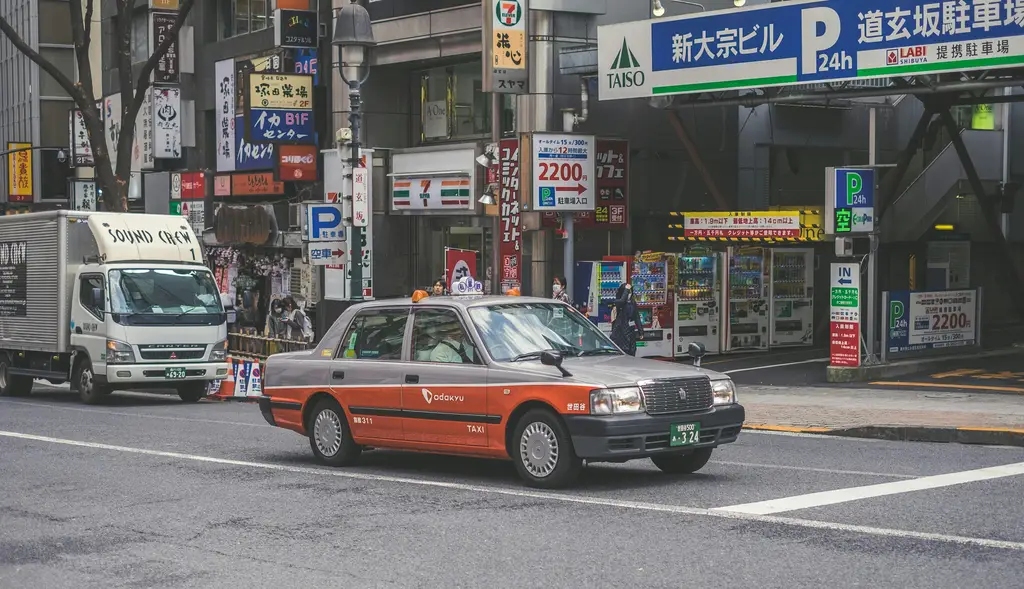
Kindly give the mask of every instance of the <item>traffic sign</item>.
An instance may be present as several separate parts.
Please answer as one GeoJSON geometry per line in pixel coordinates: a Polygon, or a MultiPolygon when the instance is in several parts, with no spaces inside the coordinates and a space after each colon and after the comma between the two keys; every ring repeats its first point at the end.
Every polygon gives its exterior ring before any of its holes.
{"type": "Polygon", "coordinates": [[[338,203],[305,203],[304,230],[305,242],[346,241],[343,214],[343,205],[338,203]]]}
{"type": "Polygon", "coordinates": [[[319,242],[308,245],[308,257],[310,265],[317,266],[337,265],[344,264],[347,258],[347,243],[340,241],[331,241],[329,242],[319,242]]]}
{"type": "Polygon", "coordinates": [[[856,263],[831,263],[830,295],[830,362],[831,366],[854,367],[860,366],[860,266],[856,263]]]}
{"type": "Polygon", "coordinates": [[[595,141],[594,136],[534,133],[533,138],[533,148],[534,160],[532,174],[533,206],[536,211],[594,211],[596,202],[594,186],[595,176],[595,141]]]}
{"type": "Polygon", "coordinates": [[[870,168],[828,168],[826,172],[826,233],[831,235],[846,234],[866,234],[874,231],[875,215],[875,170],[870,168]]]}

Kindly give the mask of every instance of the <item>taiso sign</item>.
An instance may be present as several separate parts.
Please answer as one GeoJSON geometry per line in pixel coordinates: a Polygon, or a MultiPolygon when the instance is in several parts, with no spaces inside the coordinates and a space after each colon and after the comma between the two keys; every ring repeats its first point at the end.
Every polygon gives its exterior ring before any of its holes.
{"type": "Polygon", "coordinates": [[[687,16],[603,26],[598,28],[598,61],[601,99],[618,99],[917,74],[1016,67],[1024,63],[1024,3],[1016,0],[942,0],[797,0],[687,16]]]}

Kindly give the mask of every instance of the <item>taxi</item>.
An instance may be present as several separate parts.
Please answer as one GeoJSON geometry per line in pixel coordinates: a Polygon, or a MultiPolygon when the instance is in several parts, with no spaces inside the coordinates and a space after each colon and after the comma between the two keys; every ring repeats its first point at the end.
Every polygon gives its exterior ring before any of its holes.
{"type": "Polygon", "coordinates": [[[568,305],[550,299],[513,296],[483,296],[478,281],[463,296],[429,296],[420,290],[410,299],[379,300],[352,305],[338,319],[314,350],[271,355],[266,363],[260,409],[267,423],[307,436],[315,459],[329,466],[355,464],[364,448],[381,448],[511,460],[526,485],[553,489],[572,485],[585,462],[620,462],[647,457],[666,474],[695,473],[707,463],[715,447],[736,441],[746,416],[728,376],[699,368],[702,346],[690,344],[696,366],[635,358],[625,354],[587,318],[568,305]]]}

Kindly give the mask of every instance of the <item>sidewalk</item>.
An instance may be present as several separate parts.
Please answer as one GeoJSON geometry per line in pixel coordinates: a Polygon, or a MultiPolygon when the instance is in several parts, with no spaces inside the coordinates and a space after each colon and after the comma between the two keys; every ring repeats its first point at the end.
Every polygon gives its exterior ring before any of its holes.
{"type": "Polygon", "coordinates": [[[921,391],[795,387],[741,386],[738,395],[747,412],[745,428],[750,429],[915,441],[951,442],[1024,446],[1024,395],[950,393],[921,391]]]}

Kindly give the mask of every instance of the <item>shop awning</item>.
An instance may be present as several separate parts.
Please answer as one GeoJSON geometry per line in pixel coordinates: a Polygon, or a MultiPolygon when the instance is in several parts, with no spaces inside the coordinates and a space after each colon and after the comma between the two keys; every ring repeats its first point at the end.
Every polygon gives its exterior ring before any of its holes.
{"type": "Polygon", "coordinates": [[[821,210],[780,210],[763,211],[699,212],[669,212],[670,217],[683,220],[668,225],[669,230],[678,230],[680,234],[668,236],[669,241],[678,242],[793,243],[810,243],[824,241],[824,225],[821,210]]]}

